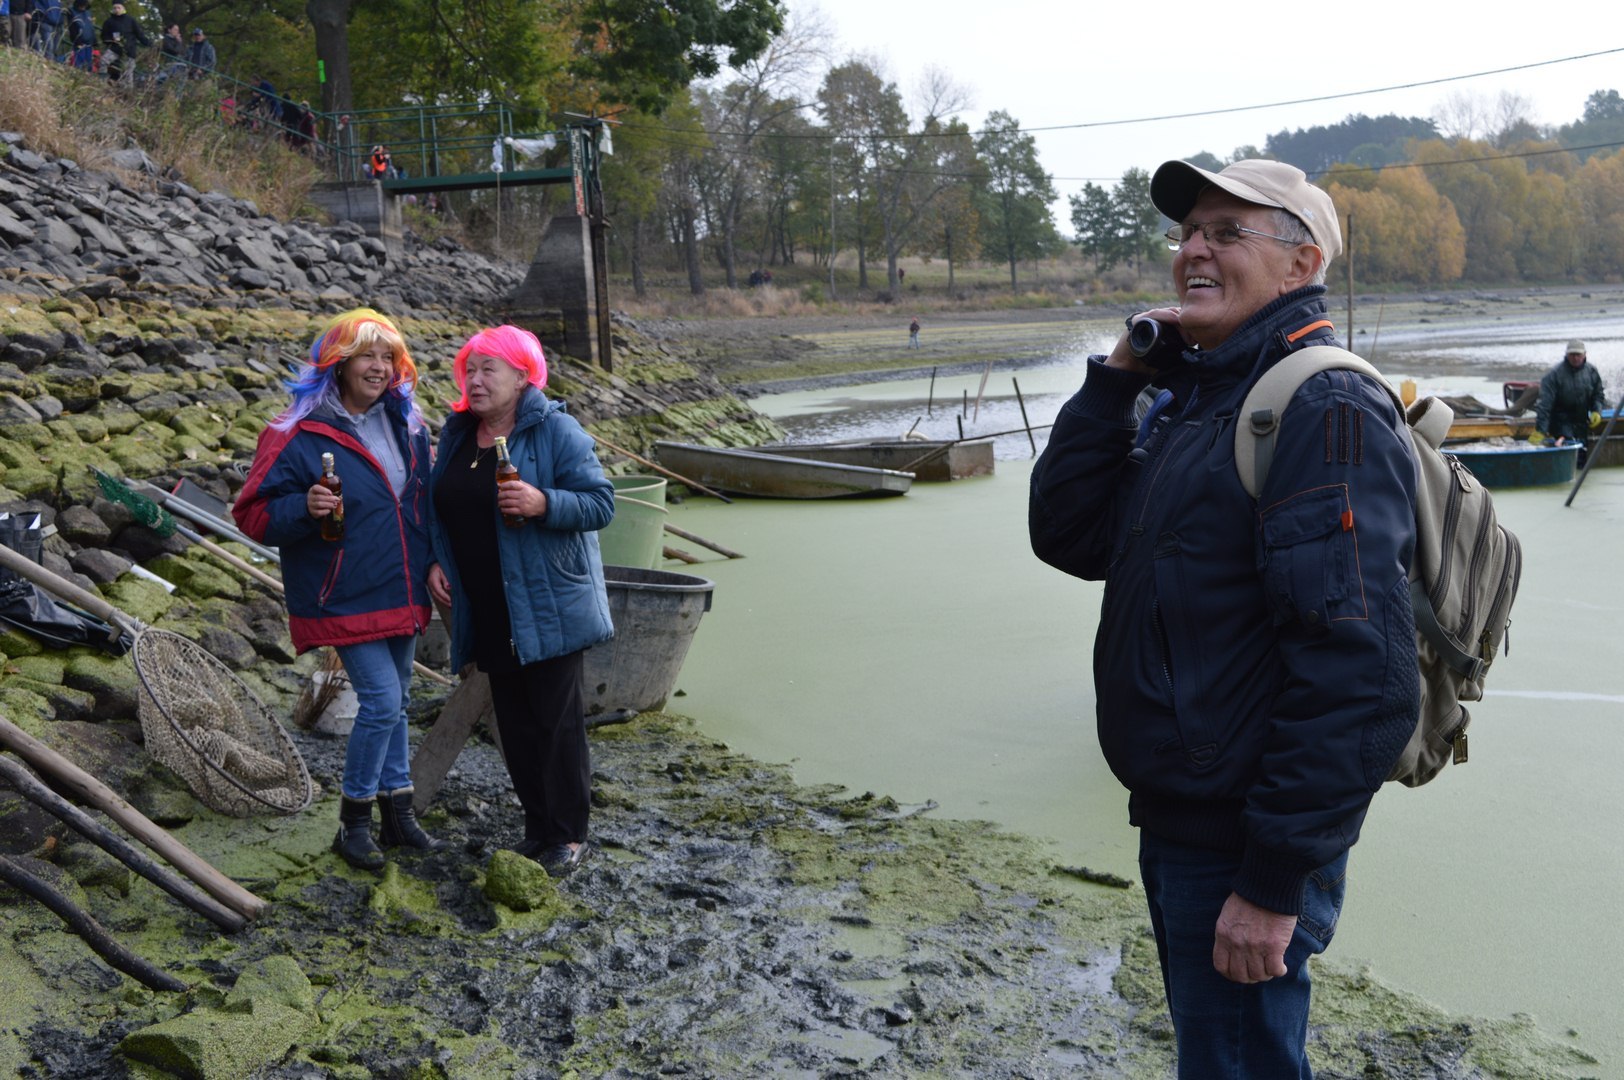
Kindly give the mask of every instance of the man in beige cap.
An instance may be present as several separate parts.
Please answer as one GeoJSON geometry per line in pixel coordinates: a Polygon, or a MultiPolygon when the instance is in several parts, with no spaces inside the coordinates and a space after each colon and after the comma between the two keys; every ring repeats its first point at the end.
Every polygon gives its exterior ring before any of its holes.
{"type": "Polygon", "coordinates": [[[1596,368],[1588,363],[1585,342],[1576,339],[1568,342],[1563,360],[1548,371],[1542,378],[1536,410],[1535,430],[1528,440],[1535,445],[1551,444],[1561,446],[1575,440],[1584,440],[1592,430],[1600,426],[1603,412],[1607,407],[1602,378],[1596,368]]]}
{"type": "Polygon", "coordinates": [[[1305,1049],[1310,991],[1307,959],[1327,946],[1341,908],[1348,857],[1368,807],[1417,723],[1419,703],[1408,572],[1415,541],[1415,465],[1403,420],[1385,387],[1349,370],[1322,372],[1305,381],[1279,419],[1272,465],[1258,499],[1248,496],[1235,469],[1235,427],[1245,395],[1267,369],[1305,345],[1336,344],[1323,284],[1326,266],[1342,249],[1331,199],[1290,164],[1249,159],[1214,173],[1174,160],[1152,176],[1151,200],[1175,225],[1167,232],[1178,304],[1136,314],[1109,356],[1091,356],[1084,385],[1062,409],[1031,479],[1029,526],[1035,553],[1078,578],[1107,581],[1093,654],[1097,725],[1104,756],[1128,791],[1130,821],[1140,829],[1140,866],[1176,1037],[1180,1078],[1311,1076],[1305,1049]],[[1135,425],[1133,401],[1148,384],[1161,391],[1148,417],[1135,425]]]}

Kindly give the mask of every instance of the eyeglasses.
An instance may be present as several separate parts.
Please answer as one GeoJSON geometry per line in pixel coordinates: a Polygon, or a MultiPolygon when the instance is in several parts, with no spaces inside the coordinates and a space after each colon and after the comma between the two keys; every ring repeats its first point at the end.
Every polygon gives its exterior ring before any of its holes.
{"type": "Polygon", "coordinates": [[[1305,242],[1242,226],[1237,222],[1223,222],[1187,223],[1175,225],[1164,234],[1170,251],[1179,251],[1197,231],[1201,232],[1208,246],[1214,248],[1226,248],[1238,243],[1243,235],[1248,234],[1272,239],[1295,246],[1305,242]]]}

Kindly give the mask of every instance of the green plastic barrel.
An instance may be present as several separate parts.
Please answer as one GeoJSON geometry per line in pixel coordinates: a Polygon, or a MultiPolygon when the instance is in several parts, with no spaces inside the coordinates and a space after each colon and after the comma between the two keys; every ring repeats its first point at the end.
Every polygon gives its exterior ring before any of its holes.
{"type": "Polygon", "coordinates": [[[666,481],[663,477],[633,475],[610,477],[616,493],[615,516],[610,525],[598,534],[603,564],[656,569],[663,551],[663,528],[666,515],[665,498],[666,481]]]}

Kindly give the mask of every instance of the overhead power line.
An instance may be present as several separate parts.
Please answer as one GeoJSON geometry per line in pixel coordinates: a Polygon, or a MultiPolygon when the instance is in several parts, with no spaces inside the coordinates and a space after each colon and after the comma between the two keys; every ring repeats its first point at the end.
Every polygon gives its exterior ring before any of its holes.
{"type": "MultiPolygon", "coordinates": [[[[1608,56],[1624,52],[1624,46],[1586,53],[1469,73],[1374,88],[1263,103],[1140,117],[1018,128],[1023,133],[1081,130],[1226,115],[1347,99],[1446,84],[1608,56]]],[[[697,127],[673,128],[627,122],[624,128],[678,134],[822,141],[846,137],[830,133],[782,133],[759,131],[754,133],[697,127]]],[[[965,133],[931,132],[902,132],[898,133],[863,133],[861,137],[895,140],[954,137],[965,133]]],[[[974,136],[1005,129],[983,129],[967,133],[974,136]]],[[[817,104],[808,101],[794,107],[803,108],[817,104]]]]}

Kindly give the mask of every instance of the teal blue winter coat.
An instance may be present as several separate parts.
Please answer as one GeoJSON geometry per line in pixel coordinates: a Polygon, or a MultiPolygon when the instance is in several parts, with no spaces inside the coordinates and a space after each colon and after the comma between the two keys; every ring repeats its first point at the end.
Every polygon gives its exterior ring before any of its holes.
{"type": "MultiPolygon", "coordinates": [[[[595,455],[593,439],[561,405],[530,386],[520,400],[515,427],[508,437],[509,453],[523,480],[543,491],[548,501],[545,515],[518,528],[497,527],[498,548],[516,652],[522,665],[561,656],[609,639],[613,634],[597,534],[614,516],[614,491],[595,455]]],[[[451,661],[455,671],[471,659],[475,612],[463,588],[445,530],[456,527],[434,511],[431,497],[430,534],[435,558],[448,578],[452,594],[451,661]]],[[[463,440],[475,432],[479,420],[470,413],[455,413],[447,420],[441,435],[429,484],[432,491],[463,440]]]]}

